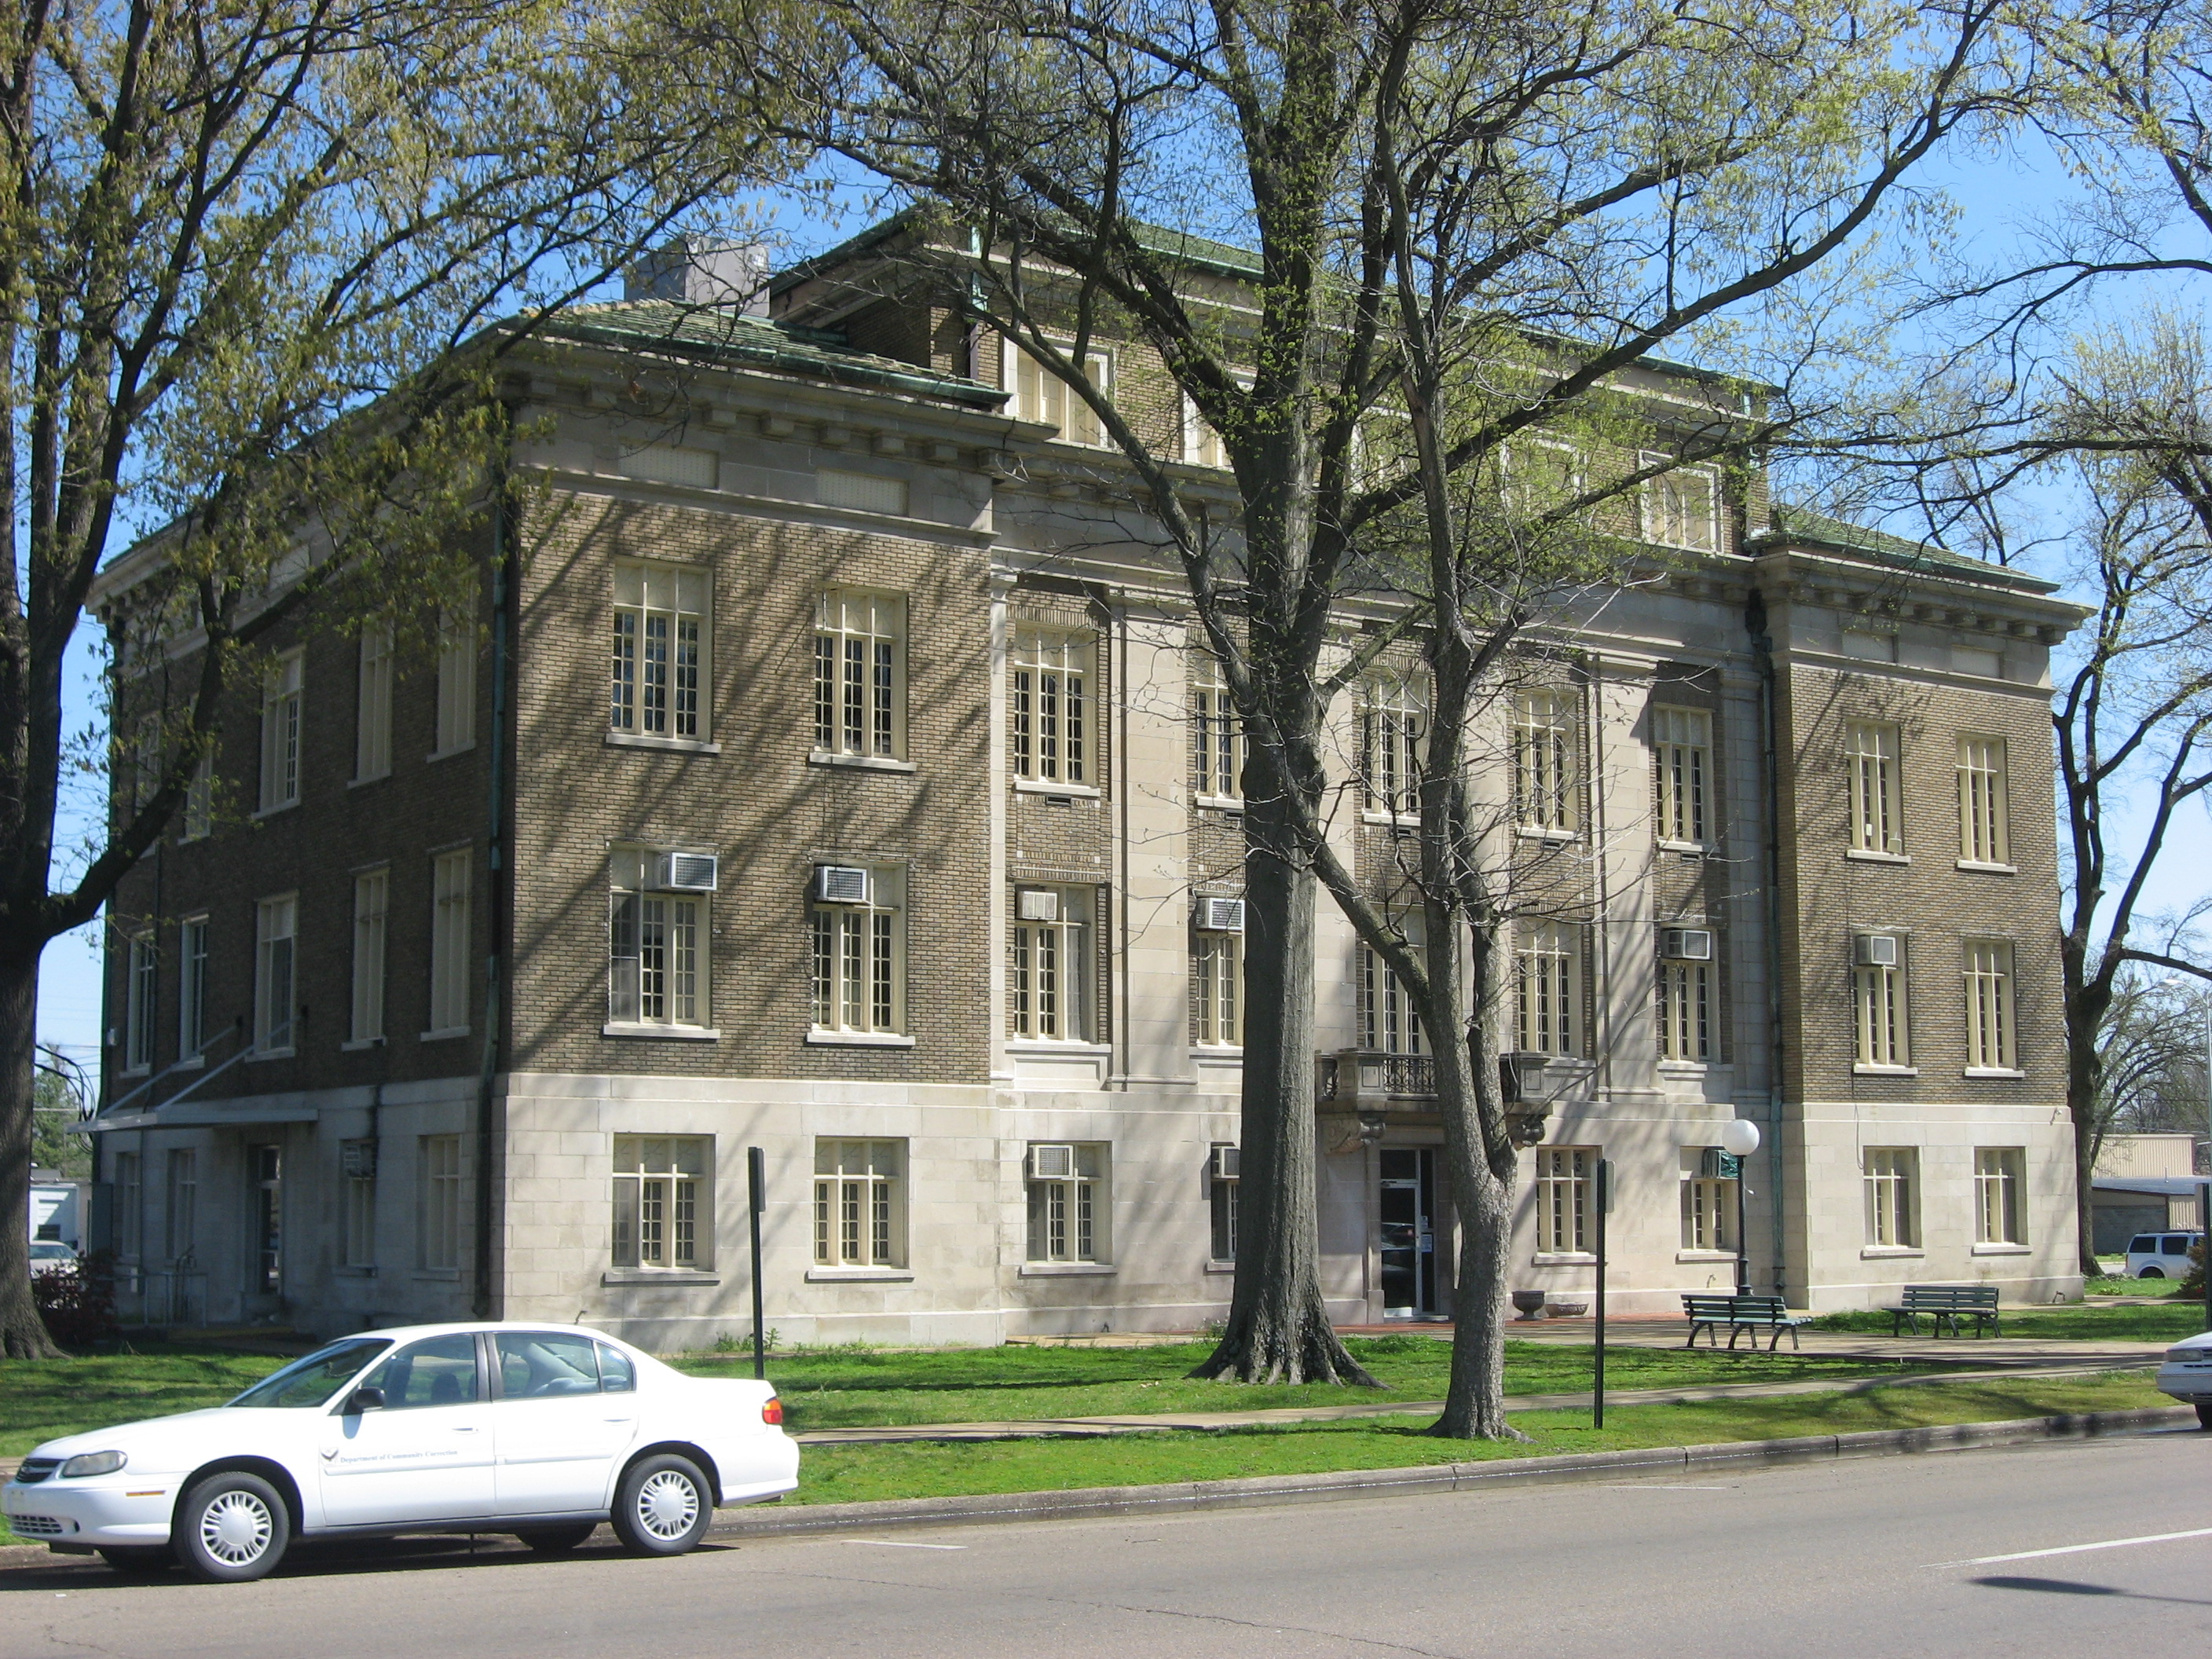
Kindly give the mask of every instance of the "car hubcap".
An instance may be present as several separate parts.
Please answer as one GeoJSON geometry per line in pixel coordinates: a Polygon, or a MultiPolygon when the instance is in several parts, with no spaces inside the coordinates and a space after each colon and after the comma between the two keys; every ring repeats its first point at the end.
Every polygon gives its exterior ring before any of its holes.
{"type": "Polygon", "coordinates": [[[674,1470],[660,1470],[649,1477],[640,1488],[636,1507],[640,1525],[655,1538],[666,1541],[679,1539],[690,1530],[699,1513],[698,1496],[691,1481],[674,1470]]]}
{"type": "Polygon", "coordinates": [[[273,1533],[273,1518],[260,1498],[250,1492],[234,1490],[219,1494],[203,1512],[199,1530],[201,1544],[211,1558],[232,1567],[250,1565],[266,1551],[273,1533]]]}

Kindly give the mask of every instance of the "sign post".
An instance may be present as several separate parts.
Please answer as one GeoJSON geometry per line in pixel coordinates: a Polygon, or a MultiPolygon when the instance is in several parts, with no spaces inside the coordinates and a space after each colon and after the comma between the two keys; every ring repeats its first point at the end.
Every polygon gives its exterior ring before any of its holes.
{"type": "Polygon", "coordinates": [[[765,1343],[761,1237],[762,1216],[764,1206],[764,1152],[758,1146],[747,1148],[750,1206],[750,1226],[755,1378],[765,1379],[765,1343]]]}
{"type": "Polygon", "coordinates": [[[1593,1408],[1593,1428],[1602,1429],[1604,1421],[1605,1394],[1607,1216],[1613,1206],[1613,1161],[1601,1158],[1596,1164],[1596,1209],[1595,1232],[1596,1279],[1595,1295],[1595,1355],[1593,1408]]]}

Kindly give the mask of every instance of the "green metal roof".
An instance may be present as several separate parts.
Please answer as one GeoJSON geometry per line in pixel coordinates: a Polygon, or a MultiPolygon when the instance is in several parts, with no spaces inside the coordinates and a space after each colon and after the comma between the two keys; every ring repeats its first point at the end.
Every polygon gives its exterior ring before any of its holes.
{"type": "Polygon", "coordinates": [[[982,383],[850,347],[842,334],[740,314],[730,307],[652,299],[578,307],[546,325],[546,337],[632,349],[644,348],[728,366],[767,368],[840,384],[895,391],[994,410],[1007,395],[982,383]]]}
{"type": "Polygon", "coordinates": [[[1880,562],[1930,574],[2041,593],[2054,592],[2060,584],[1985,561],[1956,554],[1940,547],[1854,525],[1803,507],[1778,502],[1772,507],[1772,529],[1749,540],[1753,548],[1808,544],[1859,555],[1880,562]]]}

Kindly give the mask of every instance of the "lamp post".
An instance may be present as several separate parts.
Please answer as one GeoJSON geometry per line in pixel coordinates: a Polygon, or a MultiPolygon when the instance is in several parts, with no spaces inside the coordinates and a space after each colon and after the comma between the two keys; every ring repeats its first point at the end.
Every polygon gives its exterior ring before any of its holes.
{"type": "Polygon", "coordinates": [[[1749,1287],[1746,1231],[1744,1159],[1759,1148],[1762,1135],[1757,1123],[1735,1118],[1723,1127],[1721,1136],[1722,1150],[1732,1167],[1736,1189],[1736,1252],[1735,1292],[1739,1295],[1749,1294],[1749,1287]]]}

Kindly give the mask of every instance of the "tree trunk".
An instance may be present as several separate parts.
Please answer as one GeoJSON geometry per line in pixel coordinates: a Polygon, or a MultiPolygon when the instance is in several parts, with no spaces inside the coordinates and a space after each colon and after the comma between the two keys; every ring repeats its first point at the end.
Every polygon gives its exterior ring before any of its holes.
{"type": "Polygon", "coordinates": [[[2088,1277],[2103,1272],[2094,1253],[2093,1178],[2098,1138],[2097,1125],[2100,1058],[2097,1048],[2098,1031],[2109,996],[2096,997],[2093,987],[2069,988],[2065,1001],[2068,1047],[2067,1101],[2073,1126],[2079,1267],[2088,1277]]]}
{"type": "Polygon", "coordinates": [[[1194,1375],[1254,1382],[1356,1382],[1375,1387],[1375,1381],[1349,1354],[1332,1329],[1319,1284],[1313,1030],[1314,933],[1317,882],[1297,843],[1286,791],[1257,748],[1247,773],[1244,1014],[1238,1228],[1234,1289],[1227,1328],[1215,1351],[1194,1375]]]}
{"type": "Polygon", "coordinates": [[[35,1307],[30,1284],[27,1220],[35,1090],[36,1011],[40,959],[37,951],[0,953],[0,1353],[9,1358],[45,1358],[60,1354],[35,1307]]]}

